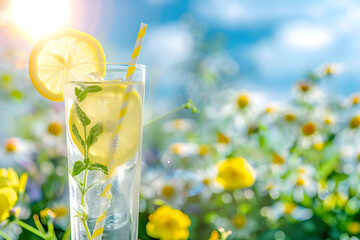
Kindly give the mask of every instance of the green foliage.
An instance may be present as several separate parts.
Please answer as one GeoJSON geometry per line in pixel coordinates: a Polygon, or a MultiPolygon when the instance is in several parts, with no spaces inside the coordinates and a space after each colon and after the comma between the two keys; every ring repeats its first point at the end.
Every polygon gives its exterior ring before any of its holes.
{"type": "Polygon", "coordinates": [[[75,162],[73,166],[72,175],[72,176],[76,176],[80,174],[80,173],[86,169],[86,165],[81,161],[79,160],[75,162]]]}
{"type": "Polygon", "coordinates": [[[80,142],[83,147],[85,144],[85,143],[81,136],[80,135],[79,131],[75,124],[72,124],[71,129],[72,132],[77,140],[78,141],[80,142]]]}
{"type": "Polygon", "coordinates": [[[81,102],[86,98],[88,93],[92,93],[101,91],[103,89],[100,86],[96,85],[87,86],[79,85],[80,88],[76,87],[75,88],[75,94],[77,98],[78,101],[81,102]]]}
{"type": "Polygon", "coordinates": [[[187,109],[191,110],[192,113],[199,113],[199,111],[197,107],[196,107],[191,99],[187,99],[189,100],[185,103],[185,109],[187,109]]]}
{"type": "Polygon", "coordinates": [[[96,123],[90,130],[89,135],[86,141],[88,147],[92,146],[97,140],[99,135],[101,135],[103,131],[103,125],[100,123],[96,123]]]}
{"type": "Polygon", "coordinates": [[[84,127],[88,126],[91,122],[91,121],[80,107],[78,103],[74,103],[74,106],[76,114],[80,121],[84,127]]]}
{"type": "Polygon", "coordinates": [[[105,175],[108,175],[108,168],[104,165],[97,163],[91,163],[88,167],[87,169],[92,170],[98,170],[102,171],[105,175]]]}

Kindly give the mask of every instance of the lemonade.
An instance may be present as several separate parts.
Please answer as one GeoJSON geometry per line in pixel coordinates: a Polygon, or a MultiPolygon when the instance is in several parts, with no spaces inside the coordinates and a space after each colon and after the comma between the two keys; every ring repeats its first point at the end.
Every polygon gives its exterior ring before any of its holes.
{"type": "Polygon", "coordinates": [[[142,120],[145,74],[145,66],[136,64],[137,59],[145,33],[147,25],[141,24],[134,50],[130,64],[105,63],[105,55],[99,42],[88,34],[72,29],[64,29],[40,40],[34,47],[30,56],[29,67],[30,78],[38,92],[46,98],[53,101],[65,101],[65,105],[69,175],[71,224],[71,238],[76,240],[85,239],[91,240],[110,239],[137,239],[138,210],[139,200],[140,166],[142,131],[142,120]]]}
{"type": "MultiPolygon", "coordinates": [[[[75,81],[66,83],[64,90],[66,117],[68,124],[67,132],[70,187],[70,197],[72,216],[76,216],[72,220],[72,236],[76,239],[87,239],[87,227],[91,236],[94,232],[96,222],[101,215],[106,212],[102,239],[135,239],[137,234],[138,201],[140,172],[140,147],[142,131],[142,98],[144,90],[144,83],[134,81],[128,82],[116,80],[93,82],[75,81]],[[128,87],[132,89],[127,97],[128,103],[128,108],[120,129],[118,129],[118,117],[122,103],[125,99],[125,91],[128,87]],[[84,127],[77,113],[80,109],[91,122],[84,127]],[[96,135],[96,141],[89,141],[87,145],[85,139],[91,139],[91,129],[102,128],[96,135]],[[109,182],[111,186],[105,197],[101,197],[109,182]],[[86,170],[84,165],[86,156],[89,160],[89,166],[86,170]],[[89,91],[85,98],[80,96],[80,92],[89,91]],[[76,170],[76,165],[83,166],[76,170]],[[113,144],[115,138],[117,143],[113,144]],[[83,222],[84,217],[88,219],[83,222]]],[[[109,75],[125,73],[126,66],[111,66],[107,68],[113,68],[109,75]],[[113,67],[120,67],[115,71],[113,67]]],[[[140,65],[138,71],[142,71],[140,65]]]]}

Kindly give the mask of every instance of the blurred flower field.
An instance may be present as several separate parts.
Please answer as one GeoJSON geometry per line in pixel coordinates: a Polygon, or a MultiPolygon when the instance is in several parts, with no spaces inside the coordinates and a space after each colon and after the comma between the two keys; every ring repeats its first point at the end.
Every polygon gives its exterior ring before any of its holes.
{"type": "MultiPolygon", "coordinates": [[[[140,205],[139,238],[144,239],[323,239],[358,239],[360,232],[359,214],[360,200],[360,150],[359,145],[360,113],[360,94],[342,97],[327,88],[336,78],[335,66],[327,64],[304,76],[291,90],[292,98],[282,102],[272,102],[259,93],[231,88],[215,91],[216,85],[206,84],[206,98],[194,96],[194,101],[199,111],[189,102],[181,106],[178,112],[145,124],[140,205]]],[[[26,72],[13,72],[3,69],[1,75],[1,112],[2,138],[0,156],[0,232],[2,237],[12,239],[39,239],[25,227],[30,225],[45,239],[67,239],[69,235],[69,220],[66,151],[62,103],[45,102],[40,96],[29,95],[26,72]]]]}
{"type": "MultiPolygon", "coordinates": [[[[334,86],[342,69],[336,64],[327,63],[299,77],[299,81],[283,93],[282,101],[274,101],[263,92],[249,90],[234,83],[238,69],[237,63],[224,52],[222,35],[208,37],[191,18],[185,18],[195,43],[191,60],[179,65],[177,71],[184,74],[186,81],[179,88],[184,100],[183,104],[162,115],[158,113],[152,103],[145,105],[146,119],[144,129],[141,190],[140,198],[139,238],[143,240],[150,239],[259,239],[263,240],[318,239],[331,239],[354,240],[360,238],[360,146],[360,92],[345,97],[338,94],[334,86]]],[[[26,69],[10,66],[9,59],[0,59],[0,238],[9,239],[69,239],[69,210],[64,108],[63,103],[47,102],[33,89],[26,69]]],[[[146,94],[151,95],[154,86],[150,85],[146,94]]],[[[150,83],[156,80],[147,78],[150,83]]]]}

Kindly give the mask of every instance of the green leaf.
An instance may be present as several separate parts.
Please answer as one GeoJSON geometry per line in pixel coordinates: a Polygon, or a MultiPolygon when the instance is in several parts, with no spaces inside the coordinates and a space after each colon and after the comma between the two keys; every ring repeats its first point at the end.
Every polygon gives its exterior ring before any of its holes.
{"type": "Polygon", "coordinates": [[[333,157],[322,163],[320,165],[318,172],[320,173],[320,177],[323,179],[326,179],[337,167],[340,161],[340,159],[339,155],[334,155],[333,157]]]}
{"type": "Polygon", "coordinates": [[[102,90],[102,88],[100,86],[96,85],[91,85],[93,86],[89,86],[84,89],[84,91],[89,92],[98,92],[102,90]]]}
{"type": "Polygon", "coordinates": [[[329,134],[328,138],[325,142],[325,144],[330,145],[334,140],[336,136],[336,134],[334,133],[330,133],[332,134],[329,134]]]}
{"type": "Polygon", "coordinates": [[[90,164],[90,160],[91,159],[88,158],[84,159],[84,163],[86,167],[87,166],[90,164]]]}
{"type": "Polygon", "coordinates": [[[79,96],[77,96],[79,102],[81,102],[86,98],[87,94],[87,92],[83,91],[80,93],[79,92],[79,96]]]}
{"type": "Polygon", "coordinates": [[[79,101],[80,97],[80,96],[83,91],[80,89],[76,87],[75,88],[75,94],[79,102],[80,100],[79,101]]]}
{"type": "Polygon", "coordinates": [[[73,168],[72,172],[72,176],[76,176],[80,174],[80,173],[86,169],[86,168],[82,161],[79,160],[75,162],[73,168]]]}
{"type": "Polygon", "coordinates": [[[90,130],[89,134],[91,135],[100,136],[98,135],[102,134],[103,130],[103,127],[101,123],[98,123],[94,125],[90,130]]]}
{"type": "Polygon", "coordinates": [[[80,137],[79,131],[75,124],[72,124],[72,129],[71,127],[72,132],[74,135],[78,142],[80,142],[83,147],[85,145],[84,141],[81,136],[80,137]]]}
{"type": "Polygon", "coordinates": [[[87,137],[86,142],[88,146],[89,147],[94,144],[97,140],[99,138],[97,138],[103,131],[103,127],[101,123],[98,123],[94,125],[90,130],[88,138],[87,137]]]}
{"type": "Polygon", "coordinates": [[[267,145],[267,141],[266,137],[262,134],[259,134],[258,139],[258,141],[261,148],[262,146],[262,148],[266,146],[267,145]]]}
{"type": "Polygon", "coordinates": [[[331,177],[334,181],[338,183],[345,180],[349,177],[349,175],[340,173],[336,173],[331,176],[331,177]]]}
{"type": "Polygon", "coordinates": [[[108,175],[108,168],[104,165],[97,163],[91,163],[89,167],[87,168],[90,170],[98,170],[102,171],[105,175],[108,175]]]}
{"type": "Polygon", "coordinates": [[[91,121],[86,115],[77,103],[75,103],[75,110],[76,114],[80,120],[81,122],[84,127],[90,124],[91,122],[91,121]]]}

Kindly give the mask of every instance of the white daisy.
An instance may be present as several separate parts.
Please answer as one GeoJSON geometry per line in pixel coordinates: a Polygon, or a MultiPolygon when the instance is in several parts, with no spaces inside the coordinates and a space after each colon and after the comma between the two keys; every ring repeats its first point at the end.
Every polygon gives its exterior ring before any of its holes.
{"type": "Polygon", "coordinates": [[[185,188],[185,184],[183,180],[179,178],[176,177],[172,177],[167,176],[157,179],[152,183],[153,187],[156,191],[156,195],[158,198],[175,207],[181,207],[184,203],[187,196],[187,191],[185,188]]]}
{"type": "Polygon", "coordinates": [[[163,128],[164,132],[179,132],[183,133],[194,129],[195,127],[195,121],[192,119],[180,118],[174,120],[168,121],[163,124],[163,128]]]}
{"type": "Polygon", "coordinates": [[[216,167],[214,166],[204,170],[200,170],[196,172],[196,175],[201,186],[200,198],[204,201],[205,201],[209,200],[212,196],[214,194],[218,194],[222,192],[223,188],[216,180],[218,172],[216,167]]]}

